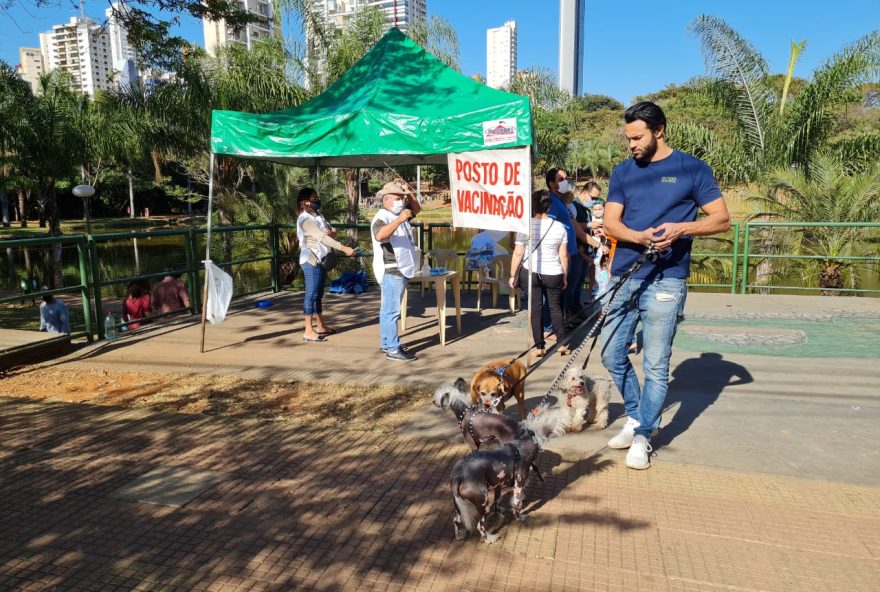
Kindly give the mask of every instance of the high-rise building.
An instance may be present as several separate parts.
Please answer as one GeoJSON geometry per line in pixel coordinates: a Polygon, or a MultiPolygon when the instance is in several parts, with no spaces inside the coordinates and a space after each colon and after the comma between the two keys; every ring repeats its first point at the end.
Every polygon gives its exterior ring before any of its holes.
{"type": "Polygon", "coordinates": [[[395,26],[403,30],[407,29],[416,19],[427,17],[426,0],[311,0],[314,12],[323,16],[324,21],[331,27],[342,28],[354,14],[367,7],[374,7],[386,14],[388,27],[395,26]]]}
{"type": "Polygon", "coordinates": [[[218,49],[232,44],[243,45],[250,49],[256,41],[274,35],[281,35],[280,27],[274,22],[274,5],[272,0],[240,0],[236,3],[240,9],[262,17],[261,21],[248,24],[237,30],[227,24],[224,19],[216,20],[203,19],[203,26],[205,42],[205,48],[208,54],[215,55],[218,49]]]}
{"type": "Polygon", "coordinates": [[[31,85],[32,92],[37,95],[39,87],[39,77],[46,72],[42,52],[39,48],[21,47],[19,51],[20,55],[20,62],[16,68],[16,70],[20,77],[31,85]]]}
{"type": "Polygon", "coordinates": [[[98,23],[88,17],[72,17],[68,24],[55,25],[51,31],[40,34],[40,45],[46,71],[59,70],[71,74],[73,91],[86,95],[94,96],[97,90],[109,90],[113,79],[113,66],[111,58],[110,37],[98,23]]]}
{"type": "Polygon", "coordinates": [[[486,84],[493,88],[508,88],[517,70],[517,35],[516,22],[511,20],[500,27],[487,29],[487,69],[486,84]]]}
{"type": "MultiPolygon", "coordinates": [[[[382,11],[386,17],[386,30],[393,26],[405,31],[418,19],[423,19],[427,17],[426,0],[311,0],[312,10],[330,29],[339,29],[344,28],[354,15],[365,8],[372,7],[382,11]]],[[[321,73],[325,71],[325,57],[312,29],[308,29],[307,34],[307,61],[316,73],[321,73]]],[[[308,87],[311,83],[307,78],[303,83],[308,87]]]]}
{"type": "Polygon", "coordinates": [[[585,0],[560,0],[559,58],[559,82],[560,88],[567,91],[573,96],[580,96],[582,92],[582,73],[585,0]]]}
{"type": "Polygon", "coordinates": [[[124,87],[140,77],[139,69],[139,63],[136,52],[129,42],[128,34],[124,26],[118,19],[118,13],[126,11],[129,7],[123,2],[115,2],[105,12],[107,23],[106,29],[110,39],[111,60],[115,74],[115,81],[120,87],[124,87]]]}

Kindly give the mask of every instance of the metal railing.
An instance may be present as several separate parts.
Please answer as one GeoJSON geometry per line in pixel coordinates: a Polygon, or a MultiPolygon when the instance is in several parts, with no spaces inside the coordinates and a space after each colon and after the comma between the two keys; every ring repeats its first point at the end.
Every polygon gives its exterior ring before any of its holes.
{"type": "MultiPolygon", "coordinates": [[[[204,249],[206,228],[191,228],[176,230],[151,230],[116,232],[106,234],[2,240],[0,245],[7,248],[57,248],[74,245],[77,251],[76,266],[78,283],[51,290],[39,290],[0,297],[0,306],[26,298],[34,299],[47,294],[78,294],[82,302],[82,329],[57,339],[104,337],[104,303],[107,298],[120,298],[119,287],[138,280],[151,281],[171,273],[185,275],[190,304],[188,308],[148,317],[147,321],[182,312],[196,314],[201,311],[201,288],[204,271],[200,256],[204,249]],[[137,258],[137,241],[151,241],[156,239],[171,240],[167,248],[178,253],[176,261],[171,255],[161,268],[112,278],[101,250],[127,243],[137,258]]],[[[755,272],[756,260],[769,261],[782,259],[800,261],[815,260],[836,261],[866,265],[880,274],[880,249],[874,249],[875,255],[845,255],[828,257],[818,254],[752,252],[756,232],[777,229],[837,228],[842,229],[880,229],[880,223],[833,223],[749,222],[744,225],[734,223],[728,236],[713,239],[715,245],[725,245],[721,250],[709,251],[693,250],[692,259],[697,262],[715,261],[717,268],[725,270],[723,281],[689,284],[694,287],[746,294],[756,290],[788,291],[792,293],[834,291],[864,295],[879,295],[880,288],[826,288],[821,286],[779,285],[749,280],[755,272]]],[[[296,226],[288,224],[216,227],[212,236],[212,253],[221,253],[224,240],[227,250],[246,251],[245,255],[214,263],[227,269],[264,264],[265,269],[250,274],[265,279],[238,290],[234,297],[239,298],[257,293],[282,290],[280,269],[283,262],[297,259],[296,253],[283,253],[280,247],[282,232],[293,232],[296,226]],[[263,233],[257,242],[251,236],[235,249],[231,245],[248,233],[263,233]]],[[[450,223],[417,223],[417,242],[424,251],[434,249],[438,241],[464,255],[466,251],[459,247],[469,242],[469,233],[439,235],[453,229],[450,223]]],[[[347,232],[358,244],[370,250],[369,224],[333,224],[343,238],[347,232]]],[[[42,342],[0,351],[0,361],[6,355],[46,343],[42,342]]],[[[459,257],[460,271],[464,272],[463,257],[459,257]]],[[[880,233],[871,239],[880,244],[880,233]]],[[[127,323],[115,323],[119,329],[127,323]]],[[[696,239],[697,248],[703,239],[696,239]]]]}
{"type": "MultiPolygon", "coordinates": [[[[787,291],[797,293],[809,292],[822,293],[845,293],[865,295],[880,295],[880,288],[861,288],[853,285],[845,287],[821,286],[817,276],[815,286],[804,286],[803,277],[800,285],[775,285],[766,281],[750,281],[751,271],[757,272],[758,266],[754,264],[754,260],[769,261],[782,261],[799,263],[809,261],[840,262],[860,264],[880,277],[880,231],[872,238],[865,233],[860,237],[850,237],[854,241],[861,239],[869,253],[873,249],[874,255],[839,255],[831,253],[809,255],[809,251],[823,251],[819,243],[826,238],[809,229],[839,229],[843,230],[864,229],[880,229],[880,223],[832,222],[747,222],[743,235],[740,293],[747,294],[755,290],[768,291],[787,291]],[[806,242],[805,248],[806,252],[751,252],[757,230],[768,230],[772,233],[775,229],[788,230],[795,229],[802,233],[801,242],[806,242]]],[[[772,242],[779,237],[761,238],[762,243],[772,242]]],[[[767,274],[768,279],[774,275],[767,274]]]]}

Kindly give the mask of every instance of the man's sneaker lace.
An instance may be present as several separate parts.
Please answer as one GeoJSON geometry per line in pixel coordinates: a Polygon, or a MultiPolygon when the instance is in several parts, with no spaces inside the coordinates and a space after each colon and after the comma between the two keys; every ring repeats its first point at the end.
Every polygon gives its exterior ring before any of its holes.
{"type": "Polygon", "coordinates": [[[628,418],[622,429],[614,436],[609,440],[608,445],[610,448],[617,449],[622,449],[629,448],[633,441],[635,429],[641,424],[638,421],[632,418],[628,418]]]}

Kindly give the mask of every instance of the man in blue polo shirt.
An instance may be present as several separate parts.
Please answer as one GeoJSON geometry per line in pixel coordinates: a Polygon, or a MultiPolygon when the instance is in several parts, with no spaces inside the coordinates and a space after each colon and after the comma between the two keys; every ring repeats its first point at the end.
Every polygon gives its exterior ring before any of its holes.
{"type": "Polygon", "coordinates": [[[650,437],[658,425],[667,390],[671,349],[677,323],[683,312],[693,237],[711,235],[726,231],[730,226],[728,210],[709,166],[697,158],[669,147],[665,140],[666,118],[661,108],[650,102],[640,102],[626,110],[624,131],[633,156],[612,171],[604,217],[605,232],[618,240],[611,271],[612,284],[638,260],[646,248],[652,246],[660,252],[656,262],[647,261],[619,290],[602,329],[602,360],[623,396],[628,419],[622,430],[609,441],[609,448],[627,449],[626,466],[635,469],[649,469],[650,437]],[[629,332],[642,320],[645,383],[642,389],[627,353],[629,332]],[[707,214],[697,221],[698,208],[707,214]]]}

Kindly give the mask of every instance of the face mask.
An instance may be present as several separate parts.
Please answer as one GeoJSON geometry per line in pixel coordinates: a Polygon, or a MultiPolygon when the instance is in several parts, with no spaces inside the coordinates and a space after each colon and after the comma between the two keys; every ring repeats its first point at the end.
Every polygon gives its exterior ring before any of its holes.
{"type": "Polygon", "coordinates": [[[317,212],[320,209],[322,201],[318,200],[310,200],[310,204],[312,209],[317,212]]]}
{"type": "Polygon", "coordinates": [[[571,189],[570,182],[566,179],[559,183],[559,193],[562,194],[568,193],[571,189]]]}
{"type": "Polygon", "coordinates": [[[400,214],[404,208],[404,202],[401,200],[396,200],[392,202],[391,212],[396,215],[400,214]]]}

